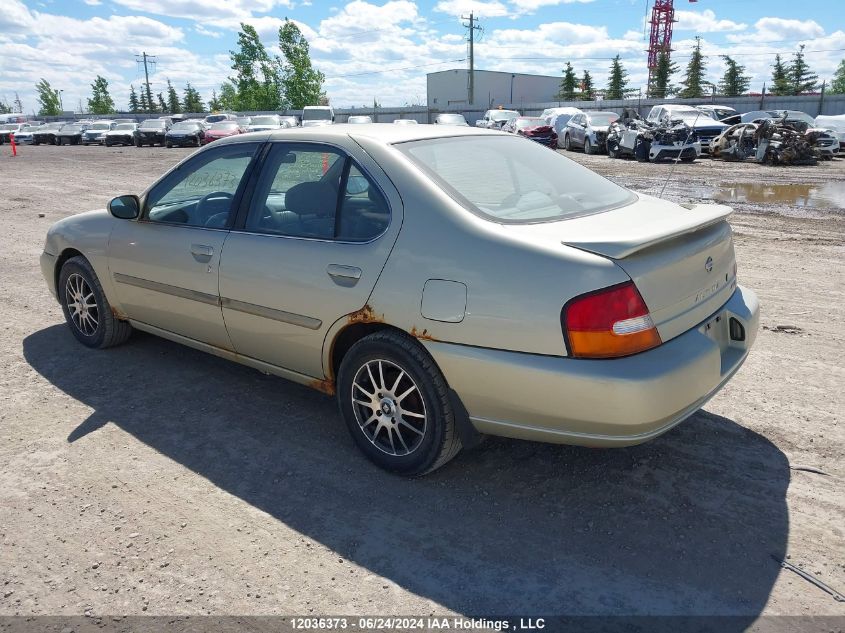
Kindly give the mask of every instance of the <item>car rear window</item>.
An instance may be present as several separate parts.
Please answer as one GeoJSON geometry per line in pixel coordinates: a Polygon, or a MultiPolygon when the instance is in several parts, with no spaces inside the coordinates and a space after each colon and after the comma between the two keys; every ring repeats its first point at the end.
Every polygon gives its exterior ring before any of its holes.
{"type": "Polygon", "coordinates": [[[514,136],[479,136],[441,138],[399,143],[395,146],[408,157],[450,195],[469,210],[486,219],[500,223],[518,224],[554,221],[608,210],[629,204],[637,199],[634,194],[575,162],[532,141],[514,136]]]}

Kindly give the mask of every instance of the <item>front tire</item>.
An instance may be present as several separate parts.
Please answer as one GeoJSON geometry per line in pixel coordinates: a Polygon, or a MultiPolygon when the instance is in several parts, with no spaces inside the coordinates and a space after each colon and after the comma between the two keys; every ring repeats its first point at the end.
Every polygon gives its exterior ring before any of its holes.
{"type": "Polygon", "coordinates": [[[115,316],[94,270],[85,257],[77,256],[65,262],[59,275],[57,290],[65,318],[74,336],[85,346],[100,349],[111,347],[125,342],[131,334],[132,328],[128,322],[120,320],[115,316]]]}
{"type": "Polygon", "coordinates": [[[586,137],[584,143],[584,153],[588,155],[591,155],[595,153],[591,142],[589,138],[590,137],[586,137]]]}
{"type": "Polygon", "coordinates": [[[340,410],[355,443],[371,461],[385,470],[409,476],[421,475],[437,469],[455,456],[461,447],[445,378],[425,349],[408,336],[392,331],[380,331],[361,339],[346,354],[338,372],[337,395],[340,410]]]}
{"type": "Polygon", "coordinates": [[[564,135],[564,149],[568,151],[572,150],[571,142],[569,134],[564,135]]]}

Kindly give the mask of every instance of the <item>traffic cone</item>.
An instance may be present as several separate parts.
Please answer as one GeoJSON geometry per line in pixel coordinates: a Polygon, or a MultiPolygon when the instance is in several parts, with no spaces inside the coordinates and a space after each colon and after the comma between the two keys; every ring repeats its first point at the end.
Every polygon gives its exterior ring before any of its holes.
{"type": "Polygon", "coordinates": [[[14,135],[12,132],[10,135],[10,141],[12,152],[12,157],[16,157],[17,154],[16,149],[16,144],[14,139],[14,135]]]}

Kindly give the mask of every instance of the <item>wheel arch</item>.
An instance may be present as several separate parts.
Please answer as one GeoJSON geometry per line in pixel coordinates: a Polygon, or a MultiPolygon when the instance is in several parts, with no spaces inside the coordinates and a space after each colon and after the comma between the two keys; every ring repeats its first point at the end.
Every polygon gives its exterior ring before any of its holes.
{"type": "Polygon", "coordinates": [[[58,293],[59,282],[59,278],[62,268],[67,261],[72,258],[77,256],[85,258],[88,261],[84,254],[75,248],[68,247],[61,252],[57,258],[53,273],[54,279],[54,285],[58,293]]]}

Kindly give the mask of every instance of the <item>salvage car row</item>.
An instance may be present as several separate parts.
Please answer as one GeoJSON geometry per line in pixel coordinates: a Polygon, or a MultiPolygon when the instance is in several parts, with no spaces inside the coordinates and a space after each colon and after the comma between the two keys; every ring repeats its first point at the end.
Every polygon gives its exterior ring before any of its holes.
{"type": "Polygon", "coordinates": [[[538,117],[522,116],[517,110],[489,109],[475,126],[490,129],[498,129],[522,135],[554,148],[581,149],[588,154],[604,152],[613,158],[634,158],[640,161],[678,160],[689,163],[706,153],[712,157],[738,161],[752,158],[761,163],[772,164],[815,164],[817,159],[834,159],[845,144],[845,116],[821,116],[815,120],[804,112],[787,110],[754,111],[741,115],[731,108],[724,106],[693,106],[678,104],[654,105],[644,120],[634,108],[625,108],[621,115],[608,111],[584,111],[572,107],[548,108],[538,117]]]}

